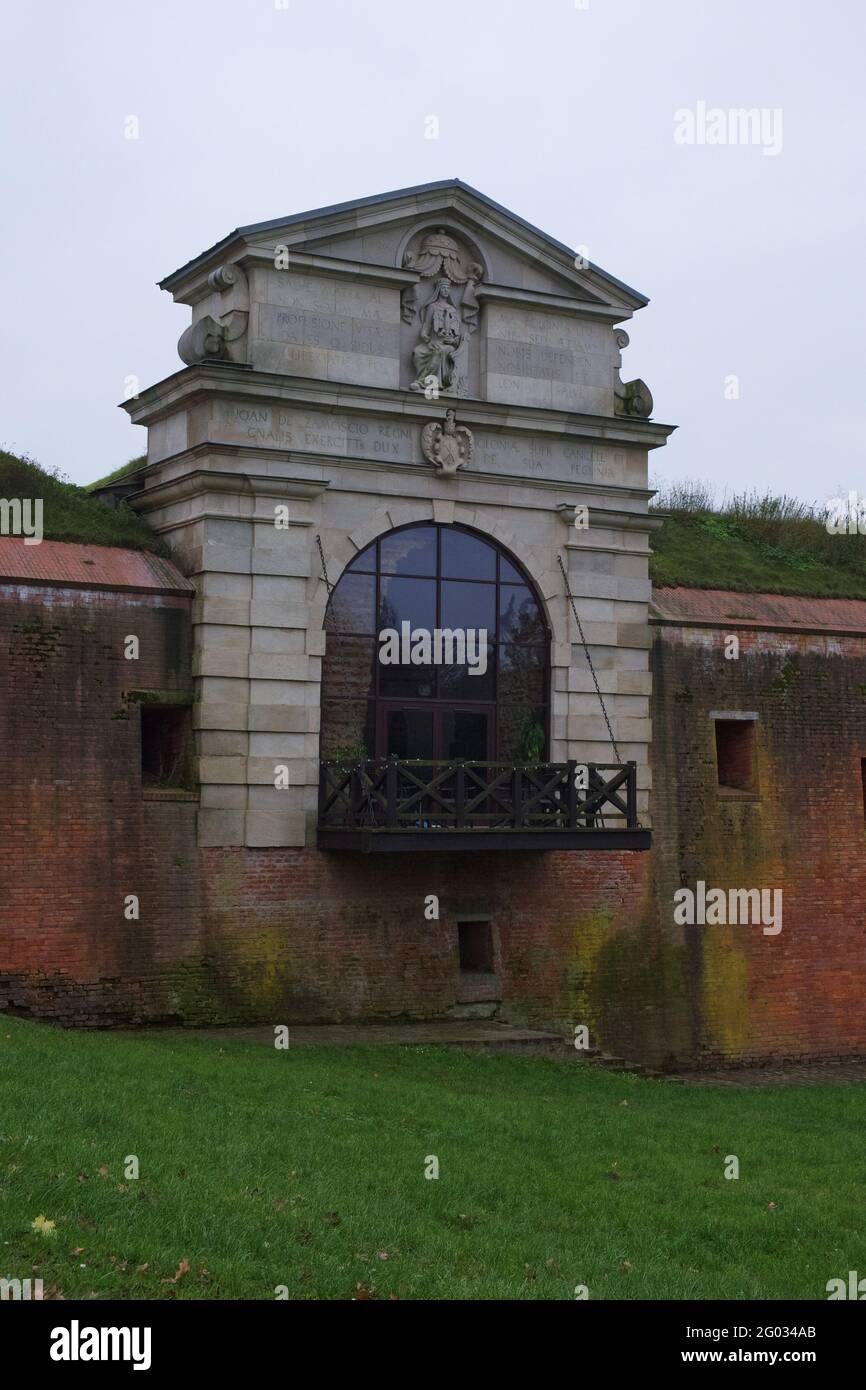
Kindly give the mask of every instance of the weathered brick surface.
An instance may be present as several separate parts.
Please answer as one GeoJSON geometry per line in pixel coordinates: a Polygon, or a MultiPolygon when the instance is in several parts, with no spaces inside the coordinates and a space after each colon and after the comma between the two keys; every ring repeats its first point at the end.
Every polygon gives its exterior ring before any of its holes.
{"type": "Polygon", "coordinates": [[[492,922],[503,1016],[529,1022],[555,1023],[570,1031],[575,1022],[587,1022],[590,959],[586,941],[610,940],[640,913],[647,856],[635,853],[505,853],[399,856],[366,856],[309,850],[209,850],[202,851],[202,887],[208,971],[196,981],[201,1022],[213,1011],[237,1020],[310,1021],[432,1017],[445,1015],[457,1004],[490,999],[487,980],[460,979],[457,922],[484,915],[492,922]],[[439,899],[439,921],[424,917],[429,894],[439,899]]]}
{"type": "Polygon", "coordinates": [[[365,856],[296,849],[196,849],[194,803],[143,800],[139,781],[138,709],[123,698],[128,689],[188,689],[190,615],[184,598],[7,585],[0,593],[0,1005],[84,1027],[159,1019],[212,1024],[446,1018],[454,1009],[500,1000],[502,1018],[570,1030],[584,1022],[596,1047],[655,1063],[866,1054],[866,847],[861,760],[866,756],[866,637],[740,629],[740,659],[725,660],[723,628],[659,624],[654,640],[654,851],[365,856]],[[710,888],[783,888],[783,931],[768,937],[755,925],[686,927],[673,923],[673,892],[702,878],[710,888]],[[753,799],[719,795],[711,710],[756,711],[757,789],[753,799]],[[460,975],[456,924],[481,916],[493,923],[495,978],[460,975]],[[123,638],[134,631],[142,643],[139,663],[124,661],[123,638]],[[125,921],[122,900],[131,892],[141,899],[141,920],[125,921]],[[439,920],[424,916],[427,896],[439,897],[439,920]]]}
{"type": "Polygon", "coordinates": [[[138,707],[123,698],[131,689],[189,689],[190,635],[189,600],[183,597],[6,584],[0,588],[0,1007],[15,1007],[60,1020],[90,1025],[152,1015],[157,982],[166,964],[196,947],[198,926],[194,803],[150,803],[141,798],[138,707]],[[124,898],[133,893],[141,899],[140,921],[124,919],[124,898]],[[124,658],[124,638],[132,633],[140,639],[139,661],[124,658]]]}
{"type": "MultiPolygon", "coordinates": [[[[668,1047],[676,1055],[737,1060],[785,1056],[842,1056],[866,1052],[866,845],[861,761],[866,755],[866,641],[862,636],[750,631],[738,628],[739,659],[726,659],[724,628],[657,627],[654,648],[654,775],[653,930],[670,963],[685,1010],[675,1011],[668,1047]],[[672,894],[682,885],[694,888],[698,879],[720,888],[782,888],[782,931],[766,936],[758,925],[675,927],[672,894]],[[758,713],[756,728],[757,798],[731,799],[718,791],[712,710],[758,713]]],[[[789,621],[797,601],[787,599],[789,621]]]]}

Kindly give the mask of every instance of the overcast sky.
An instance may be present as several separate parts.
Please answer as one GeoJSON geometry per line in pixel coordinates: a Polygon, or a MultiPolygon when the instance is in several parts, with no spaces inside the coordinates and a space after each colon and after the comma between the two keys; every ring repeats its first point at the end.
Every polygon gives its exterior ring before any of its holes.
{"type": "Polygon", "coordinates": [[[145,449],[145,435],[117,407],[129,375],[147,386],[180,368],[175,345],[189,318],[154,282],[239,225],[440,178],[460,177],[650,297],[652,303],[632,320],[623,376],[645,378],[655,397],[654,418],[680,427],[650,466],[665,478],[701,477],[732,489],[769,488],[813,499],[865,486],[866,376],[864,369],[864,36],[866,6],[853,0],[398,0],[7,0],[3,14],[3,313],[0,442],[86,483],[145,449]],[[722,130],[711,111],[763,109],[766,125],[754,143],[706,143],[722,130]]]}

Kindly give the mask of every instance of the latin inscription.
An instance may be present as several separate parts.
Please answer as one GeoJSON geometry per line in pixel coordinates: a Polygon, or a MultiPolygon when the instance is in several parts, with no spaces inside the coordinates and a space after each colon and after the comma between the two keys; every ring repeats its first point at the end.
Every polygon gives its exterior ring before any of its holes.
{"type": "Polygon", "coordinates": [[[491,339],[488,343],[488,371],[499,374],[565,382],[573,382],[573,354],[569,350],[522,342],[491,339]]]}
{"type": "Polygon", "coordinates": [[[330,350],[388,357],[397,357],[399,331],[397,325],[352,317],[263,304],[259,308],[259,336],[268,341],[300,345],[307,348],[324,348],[330,350]]]}
{"type": "MultiPolygon", "coordinates": [[[[344,417],[336,419],[324,412],[303,412],[270,407],[223,402],[217,418],[217,437],[232,442],[348,457],[413,462],[421,461],[418,425],[344,417]]],[[[566,481],[591,481],[622,485],[628,481],[626,452],[608,447],[474,430],[475,449],[474,466],[483,471],[521,477],[538,477],[566,481]]]]}
{"type": "Polygon", "coordinates": [[[417,429],[407,425],[397,425],[385,422],[367,422],[347,418],[336,425],[330,416],[301,415],[271,407],[250,407],[233,404],[221,406],[220,430],[222,437],[256,444],[335,454],[347,454],[362,457],[389,457],[410,460],[417,455],[417,429]]]}

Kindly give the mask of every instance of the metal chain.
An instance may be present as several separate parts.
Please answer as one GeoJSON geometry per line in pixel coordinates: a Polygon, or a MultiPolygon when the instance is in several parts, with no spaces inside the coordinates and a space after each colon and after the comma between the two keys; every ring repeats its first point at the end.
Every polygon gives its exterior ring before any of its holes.
{"type": "Polygon", "coordinates": [[[332,591],[332,586],[329,579],[327,571],[325,558],[320,535],[316,534],[316,541],[319,553],[321,564],[323,577],[327,587],[329,596],[332,591]]]}
{"type": "Polygon", "coordinates": [[[585,654],[601,706],[611,743],[618,763],[623,761],[620,755],[613,732],[611,724],[593,664],[581,622],[570,587],[566,570],[561,555],[557,555],[558,561],[563,577],[567,594],[578,629],[585,654]]]}

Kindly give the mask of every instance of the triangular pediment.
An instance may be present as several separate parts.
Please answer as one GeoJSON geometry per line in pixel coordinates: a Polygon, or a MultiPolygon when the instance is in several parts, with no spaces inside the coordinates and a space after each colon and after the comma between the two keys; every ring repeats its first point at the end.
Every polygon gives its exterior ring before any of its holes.
{"type": "Polygon", "coordinates": [[[457,242],[463,255],[482,264],[484,283],[510,292],[582,302],[600,309],[621,310],[624,318],[647,302],[647,298],[591,263],[580,264],[580,248],[570,248],[460,180],[449,180],[396,191],[242,227],[160,283],[180,300],[203,273],[227,258],[235,260],[245,253],[273,255],[275,246],[357,265],[400,269],[415,262],[426,237],[441,234],[457,242]]]}

